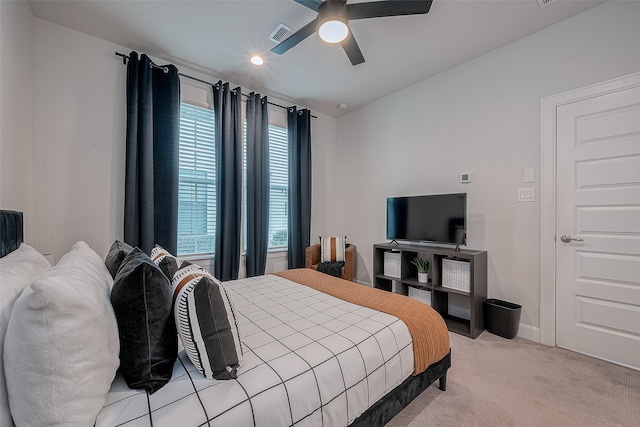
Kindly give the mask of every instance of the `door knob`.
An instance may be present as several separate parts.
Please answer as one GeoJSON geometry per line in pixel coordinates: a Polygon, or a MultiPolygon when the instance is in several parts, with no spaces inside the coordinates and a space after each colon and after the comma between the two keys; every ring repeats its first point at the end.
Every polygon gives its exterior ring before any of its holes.
{"type": "Polygon", "coordinates": [[[572,241],[580,242],[584,241],[583,239],[575,238],[570,237],[572,236],[566,235],[562,235],[560,239],[561,241],[565,243],[569,243],[572,241]]]}

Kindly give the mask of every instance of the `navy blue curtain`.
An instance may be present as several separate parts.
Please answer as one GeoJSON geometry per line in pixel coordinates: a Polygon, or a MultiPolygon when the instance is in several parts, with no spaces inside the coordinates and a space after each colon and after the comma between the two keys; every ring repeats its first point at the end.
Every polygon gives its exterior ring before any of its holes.
{"type": "Polygon", "coordinates": [[[261,99],[260,95],[252,92],[246,102],[246,178],[247,192],[246,196],[247,204],[246,210],[247,218],[246,276],[251,277],[261,275],[265,273],[268,243],[270,180],[269,157],[268,103],[266,96],[261,99]]]}
{"type": "Polygon", "coordinates": [[[216,233],[214,271],[215,276],[222,281],[234,280],[238,278],[240,251],[242,196],[242,147],[241,88],[231,90],[228,83],[219,82],[213,88],[214,111],[215,117],[215,143],[217,168],[216,179],[217,198],[216,211],[216,233]]]}
{"type": "Polygon", "coordinates": [[[180,91],[178,71],[174,65],[157,66],[144,54],[139,58],[137,52],[130,52],[127,68],[127,115],[124,226],[124,241],[148,253],[156,243],[173,253],[177,251],[178,186],[180,91]]]}
{"type": "Polygon", "coordinates": [[[288,125],[289,175],[289,191],[288,202],[289,206],[288,225],[288,269],[305,267],[305,251],[310,242],[311,204],[311,115],[308,109],[298,111],[295,107],[290,107],[287,115],[288,125]]]}

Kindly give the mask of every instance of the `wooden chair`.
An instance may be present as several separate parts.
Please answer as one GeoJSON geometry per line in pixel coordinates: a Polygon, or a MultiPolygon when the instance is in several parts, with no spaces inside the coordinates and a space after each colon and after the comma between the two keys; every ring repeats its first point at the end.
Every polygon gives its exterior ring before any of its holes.
{"type": "MultiPolygon", "coordinates": [[[[342,272],[341,278],[347,280],[351,281],[355,278],[356,270],[356,263],[357,257],[356,246],[352,244],[349,244],[345,251],[345,263],[342,272]]],[[[315,244],[306,248],[305,267],[308,268],[316,269],[321,260],[321,248],[320,244],[315,244]]]]}

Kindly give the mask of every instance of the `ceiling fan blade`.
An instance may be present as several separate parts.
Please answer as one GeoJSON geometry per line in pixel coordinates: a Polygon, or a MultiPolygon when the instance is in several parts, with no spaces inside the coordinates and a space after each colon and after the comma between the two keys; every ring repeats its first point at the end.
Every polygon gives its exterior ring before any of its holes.
{"type": "Polygon", "coordinates": [[[366,62],[363,55],[350,29],[348,37],[341,42],[342,47],[350,60],[353,66],[366,62]]]}
{"type": "Polygon", "coordinates": [[[432,0],[396,0],[392,1],[378,1],[349,4],[346,6],[349,12],[349,18],[350,20],[392,16],[424,14],[428,13],[432,4],[432,0]]]}
{"type": "Polygon", "coordinates": [[[315,11],[317,11],[319,6],[324,2],[321,0],[294,0],[294,1],[315,11]]]}
{"type": "Polygon", "coordinates": [[[318,17],[312,21],[290,36],[272,49],[270,50],[277,54],[282,54],[286,52],[293,47],[308,37],[316,31],[318,26],[318,17]]]}

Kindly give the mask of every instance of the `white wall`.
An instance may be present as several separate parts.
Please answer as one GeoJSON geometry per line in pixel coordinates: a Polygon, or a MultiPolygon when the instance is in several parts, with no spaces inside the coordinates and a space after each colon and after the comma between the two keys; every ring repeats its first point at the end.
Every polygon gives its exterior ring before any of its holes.
{"type": "Polygon", "coordinates": [[[32,129],[32,36],[33,19],[28,2],[0,1],[0,95],[0,208],[20,211],[24,212],[25,232],[25,241],[33,245],[33,202],[32,129]]]}
{"type": "Polygon", "coordinates": [[[319,243],[318,236],[325,235],[340,235],[338,231],[331,228],[336,222],[336,211],[333,205],[334,194],[336,186],[336,175],[329,172],[333,170],[336,157],[336,120],[315,112],[312,113],[319,118],[312,120],[312,133],[311,137],[312,151],[312,205],[311,228],[311,244],[319,243]]]}
{"type": "Polygon", "coordinates": [[[523,305],[520,334],[536,340],[539,331],[540,279],[540,102],[541,98],[640,70],[640,2],[610,2],[382,99],[337,119],[337,162],[326,172],[336,176],[336,216],[335,229],[348,235],[359,251],[358,281],[372,283],[372,244],[385,241],[386,197],[392,196],[455,192],[468,192],[468,248],[488,250],[488,295],[523,305]],[[516,203],[517,187],[535,186],[536,203],[516,203]],[[522,181],[525,168],[535,168],[535,184],[526,184],[522,181]],[[472,183],[459,184],[460,172],[471,172],[472,183]]]}
{"type": "Polygon", "coordinates": [[[113,240],[123,234],[125,109],[125,93],[126,69],[114,55],[116,46],[34,17],[34,39],[33,72],[34,102],[33,146],[34,164],[34,236],[40,250],[53,254],[57,261],[78,240],[84,240],[99,253],[105,254],[113,240]]]}
{"type": "MultiPolygon", "coordinates": [[[[129,49],[34,17],[33,87],[34,91],[33,140],[34,174],[34,237],[40,249],[54,254],[56,260],[66,253],[75,241],[83,239],[101,255],[105,254],[114,239],[123,237],[124,176],[124,148],[126,121],[125,100],[126,68],[114,52],[130,53],[129,49]]],[[[317,161],[321,166],[328,162],[321,157],[331,154],[330,150],[325,155],[323,145],[335,146],[335,118],[318,114],[312,123],[314,155],[319,153],[317,161]]],[[[321,185],[314,185],[314,206],[324,210],[326,188],[321,185]]],[[[215,82],[216,78],[179,66],[180,71],[215,82]]],[[[324,171],[320,168],[314,168],[314,179],[321,183],[324,171]]],[[[313,218],[323,218],[324,214],[314,211],[313,218]]],[[[281,260],[274,260],[274,265],[280,265],[281,260]]]]}

